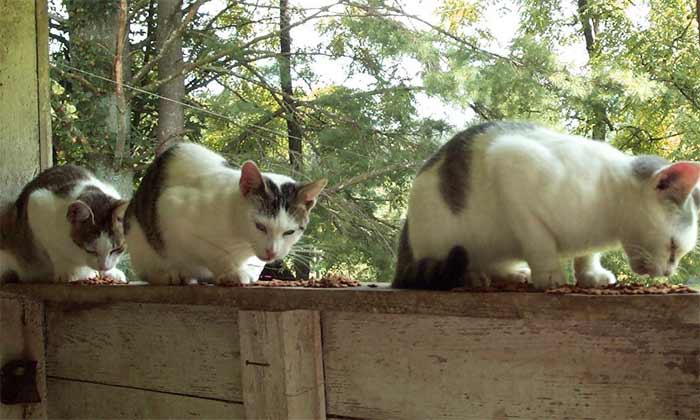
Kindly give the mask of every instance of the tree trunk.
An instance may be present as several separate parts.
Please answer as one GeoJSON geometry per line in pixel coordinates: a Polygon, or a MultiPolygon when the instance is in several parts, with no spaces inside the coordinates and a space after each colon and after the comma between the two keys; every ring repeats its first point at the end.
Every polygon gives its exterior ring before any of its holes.
{"type": "Polygon", "coordinates": [[[160,154],[172,144],[183,139],[184,131],[184,110],[181,104],[185,96],[184,76],[182,72],[183,65],[182,36],[174,33],[182,21],[182,8],[181,0],[159,0],[158,5],[158,22],[156,34],[158,49],[162,47],[171,36],[176,36],[166,51],[162,51],[162,56],[158,63],[158,76],[160,80],[169,80],[159,86],[159,94],[163,97],[159,101],[157,138],[158,143],[156,153],[160,154]]]}
{"type": "MultiPolygon", "coordinates": [[[[594,19],[589,8],[588,0],[577,0],[579,17],[582,25],[586,48],[589,58],[589,62],[592,67],[596,66],[596,60],[598,57],[598,47],[596,43],[597,30],[598,26],[596,19],[594,19]]],[[[592,137],[596,140],[605,141],[607,132],[607,116],[605,104],[595,101],[591,105],[593,112],[593,122],[592,137]]]]}
{"type": "Polygon", "coordinates": [[[120,26],[120,0],[93,1],[89,0],[66,0],[65,5],[69,15],[68,26],[70,37],[70,65],[91,75],[80,74],[90,85],[72,83],[71,91],[79,118],[74,122],[81,135],[79,141],[85,145],[87,150],[86,163],[99,176],[114,184],[120,192],[130,195],[133,188],[131,171],[121,166],[117,152],[123,157],[127,154],[126,147],[130,132],[130,105],[125,96],[119,99],[118,90],[114,82],[117,77],[127,84],[130,77],[129,67],[128,22],[121,26],[124,37],[119,62],[116,61],[120,26]]]}
{"type": "MultiPolygon", "coordinates": [[[[286,119],[288,139],[288,150],[290,163],[294,172],[297,177],[303,172],[303,150],[302,146],[303,131],[297,114],[292,82],[291,69],[291,52],[290,19],[288,5],[288,0],[280,0],[280,54],[279,58],[280,78],[281,89],[283,94],[283,102],[286,119]]],[[[308,279],[310,275],[310,269],[309,265],[300,259],[295,259],[294,264],[297,278],[304,279],[308,279]]]]}
{"type": "Polygon", "coordinates": [[[293,170],[299,173],[303,172],[303,158],[302,141],[303,133],[296,109],[292,83],[291,70],[291,39],[289,27],[290,23],[288,4],[288,0],[280,0],[280,47],[281,53],[279,57],[280,77],[281,88],[283,93],[283,102],[285,109],[288,137],[288,147],[290,164],[292,165],[293,170]]]}

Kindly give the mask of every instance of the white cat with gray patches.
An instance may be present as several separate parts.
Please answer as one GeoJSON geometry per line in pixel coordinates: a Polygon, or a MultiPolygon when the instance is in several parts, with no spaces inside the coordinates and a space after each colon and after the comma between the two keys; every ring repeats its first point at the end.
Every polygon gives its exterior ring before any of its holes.
{"type": "Polygon", "coordinates": [[[559,258],[573,258],[575,279],[580,286],[593,287],[615,283],[615,276],[600,264],[601,251],[622,246],[633,271],[641,275],[668,276],[674,273],[682,257],[696,246],[698,216],[700,164],[695,162],[670,163],[657,156],[630,156],[605,143],[559,133],[533,125],[501,122],[478,125],[456,135],[428,160],[417,176],[410,194],[407,219],[401,235],[396,275],[392,286],[399,288],[446,289],[464,285],[479,286],[492,280],[531,281],[537,289],[556,287],[567,282],[559,258]]]}
{"type": "Polygon", "coordinates": [[[73,281],[96,277],[100,271],[118,282],[126,282],[125,276],[116,266],[125,249],[122,220],[127,204],[113,187],[99,180],[87,170],[73,165],[51,167],[26,185],[15,202],[5,205],[0,211],[0,278],[4,281],[73,281]]]}
{"type": "Polygon", "coordinates": [[[231,168],[223,157],[205,147],[190,143],[180,143],[168,149],[150,165],[126,213],[126,236],[134,269],[142,279],[153,284],[187,284],[191,279],[212,280],[219,284],[241,285],[257,281],[245,269],[244,263],[253,256],[267,262],[285,257],[300,238],[309,221],[309,215],[327,181],[323,179],[307,183],[299,183],[287,176],[271,173],[262,173],[254,163],[249,161],[243,164],[240,170],[231,168]]]}

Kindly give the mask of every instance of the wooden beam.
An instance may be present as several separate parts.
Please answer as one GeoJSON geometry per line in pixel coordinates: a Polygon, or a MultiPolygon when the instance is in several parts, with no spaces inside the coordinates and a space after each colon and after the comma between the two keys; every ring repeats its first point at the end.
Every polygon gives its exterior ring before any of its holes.
{"type": "Polygon", "coordinates": [[[79,286],[60,284],[10,284],[0,286],[0,293],[23,294],[44,301],[71,304],[102,304],[124,302],[223,306],[245,310],[284,311],[300,309],[318,311],[331,311],[340,308],[349,312],[438,315],[490,318],[597,320],[612,321],[616,320],[655,321],[700,325],[700,294],[595,296],[591,295],[553,295],[541,293],[470,293],[394,290],[384,286],[375,288],[363,287],[348,289],[254,288],[239,288],[188,286],[79,286]]]}
{"type": "Polygon", "coordinates": [[[44,308],[42,303],[22,298],[16,298],[0,297],[0,367],[13,360],[32,360],[37,362],[37,388],[41,402],[29,404],[6,405],[0,403],[0,419],[37,419],[46,418],[46,378],[44,341],[44,308]]]}
{"type": "Polygon", "coordinates": [[[48,45],[49,33],[48,4],[47,0],[36,0],[35,18],[36,32],[36,74],[37,84],[39,153],[40,169],[43,170],[51,167],[53,162],[52,155],[51,105],[50,102],[50,91],[51,84],[49,72],[49,49],[48,45]]]}
{"type": "Polygon", "coordinates": [[[241,379],[237,316],[237,310],[220,307],[122,303],[110,305],[47,305],[47,361],[49,377],[107,384],[233,402],[241,402],[241,379]]]}
{"type": "Polygon", "coordinates": [[[320,316],[318,311],[301,311],[281,312],[239,311],[239,333],[241,349],[241,366],[243,374],[243,394],[246,419],[326,419],[322,356],[320,316]]]}
{"type": "Polygon", "coordinates": [[[48,406],[49,418],[56,419],[228,419],[245,419],[243,405],[238,403],[173,394],[101,384],[49,378],[48,383],[50,399],[48,406]]]}
{"type": "Polygon", "coordinates": [[[2,162],[0,169],[0,201],[14,199],[23,186],[39,172],[41,166],[40,161],[39,109],[37,65],[36,2],[32,1],[0,0],[0,151],[2,162]]]}
{"type": "Polygon", "coordinates": [[[700,419],[700,330],[697,326],[661,322],[558,320],[481,319],[473,318],[324,312],[322,321],[328,413],[338,417],[372,419],[504,419],[509,418],[542,419],[700,419]]]}

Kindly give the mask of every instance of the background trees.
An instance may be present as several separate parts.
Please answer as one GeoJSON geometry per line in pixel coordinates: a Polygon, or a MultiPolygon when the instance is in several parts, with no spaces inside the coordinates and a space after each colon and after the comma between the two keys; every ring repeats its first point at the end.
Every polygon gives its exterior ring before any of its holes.
{"type": "MultiPolygon", "coordinates": [[[[620,0],[520,1],[483,0],[407,1],[361,0],[318,1],[130,0],[53,0],[51,5],[54,144],[57,161],[78,161],[122,181],[125,192],[159,150],[180,139],[201,142],[227,155],[234,163],[253,158],[265,169],[293,173],[304,180],[326,175],[330,186],[315,216],[317,220],[296,255],[295,269],[301,276],[332,269],[366,279],[389,279],[394,259],[394,240],[405,205],[407,189],[417,166],[447,137],[470,122],[500,118],[527,119],[612,143],[623,150],[636,153],[658,153],[673,159],[700,159],[700,35],[695,4],[678,0],[651,0],[632,3],[620,0]]],[[[611,254],[608,261],[623,277],[629,274],[619,254],[611,254]]],[[[688,257],[681,278],[696,274],[699,260],[688,257]]]]}

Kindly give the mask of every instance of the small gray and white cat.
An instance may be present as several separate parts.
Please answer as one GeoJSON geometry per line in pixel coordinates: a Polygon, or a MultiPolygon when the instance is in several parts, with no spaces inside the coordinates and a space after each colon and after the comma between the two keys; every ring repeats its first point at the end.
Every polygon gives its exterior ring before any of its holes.
{"type": "Polygon", "coordinates": [[[180,143],[168,149],[155,160],[148,169],[128,208],[126,216],[126,237],[134,270],[144,280],[154,284],[184,284],[193,279],[211,279],[220,284],[245,284],[257,281],[246,271],[245,262],[255,256],[264,261],[271,261],[285,257],[293,245],[300,239],[309,220],[309,214],[327,181],[323,179],[308,183],[299,183],[286,176],[270,173],[262,173],[252,161],[245,162],[239,170],[231,168],[223,157],[205,147],[190,143],[180,143]]]}
{"type": "Polygon", "coordinates": [[[633,271],[641,275],[668,276],[675,272],[681,258],[695,247],[698,221],[700,164],[693,162],[670,163],[657,156],[629,156],[604,143],[559,133],[532,125],[502,122],[478,125],[456,135],[425,163],[416,178],[410,194],[407,219],[401,235],[396,275],[393,286],[399,288],[447,289],[463,285],[481,285],[495,279],[531,281],[538,290],[565,284],[565,275],[559,262],[562,257],[573,257],[575,278],[580,286],[591,287],[615,283],[615,276],[600,265],[601,251],[622,246],[633,271]]]}
{"type": "Polygon", "coordinates": [[[124,274],[116,266],[125,249],[122,220],[127,204],[112,186],[102,182],[86,169],[71,165],[53,167],[44,171],[26,185],[15,202],[5,205],[0,210],[0,279],[20,281],[71,281],[96,277],[99,270],[118,282],[126,282],[124,274]]]}

